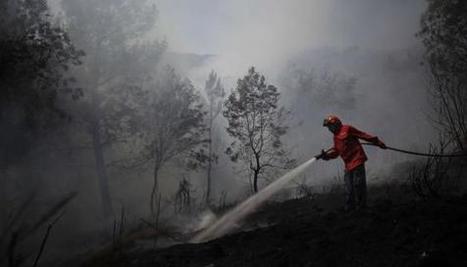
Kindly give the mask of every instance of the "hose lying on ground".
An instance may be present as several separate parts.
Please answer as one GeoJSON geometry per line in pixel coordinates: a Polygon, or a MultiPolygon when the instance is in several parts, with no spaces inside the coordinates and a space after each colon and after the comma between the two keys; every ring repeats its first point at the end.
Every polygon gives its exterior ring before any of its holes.
{"type": "MultiPolygon", "coordinates": [[[[463,153],[447,154],[427,153],[423,153],[410,151],[392,147],[387,146],[387,149],[390,150],[396,151],[402,153],[413,155],[431,157],[467,157],[467,154],[463,153]]],[[[378,146],[378,145],[371,143],[362,143],[362,145],[378,146]]]]}

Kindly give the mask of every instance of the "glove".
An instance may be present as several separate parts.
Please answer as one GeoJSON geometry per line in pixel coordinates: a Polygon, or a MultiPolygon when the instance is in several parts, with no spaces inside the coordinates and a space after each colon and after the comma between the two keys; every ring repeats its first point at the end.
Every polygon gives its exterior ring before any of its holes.
{"type": "Polygon", "coordinates": [[[323,149],[322,149],[320,154],[314,157],[317,159],[328,160],[329,160],[329,158],[326,151],[323,149]]]}
{"type": "Polygon", "coordinates": [[[379,147],[383,149],[387,149],[387,145],[386,147],[385,143],[378,139],[377,143],[376,143],[379,147]]]}

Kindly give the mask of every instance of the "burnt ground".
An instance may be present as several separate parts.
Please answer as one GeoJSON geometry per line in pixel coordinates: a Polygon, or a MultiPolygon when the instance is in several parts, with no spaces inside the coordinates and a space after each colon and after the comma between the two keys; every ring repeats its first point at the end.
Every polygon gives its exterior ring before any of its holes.
{"type": "Polygon", "coordinates": [[[340,207],[343,200],[341,193],[331,193],[314,197],[269,204],[249,218],[246,228],[251,230],[235,233],[206,243],[196,244],[182,244],[163,249],[136,249],[129,246],[97,254],[87,260],[84,266],[263,266],[467,266],[467,195],[426,200],[416,200],[393,195],[386,190],[372,189],[369,193],[374,195],[367,210],[346,213],[340,207]],[[270,226],[254,228],[255,225],[264,225],[266,222],[270,226]]]}

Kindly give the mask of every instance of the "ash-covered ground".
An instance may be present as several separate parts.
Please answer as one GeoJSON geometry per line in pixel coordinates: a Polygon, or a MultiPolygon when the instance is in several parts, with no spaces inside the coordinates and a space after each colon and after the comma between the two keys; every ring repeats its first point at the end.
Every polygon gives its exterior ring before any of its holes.
{"type": "Polygon", "coordinates": [[[195,244],[184,243],[161,249],[151,249],[138,247],[136,241],[110,246],[97,253],[81,256],[80,260],[72,262],[84,266],[467,266],[467,195],[462,196],[423,200],[410,197],[409,191],[397,185],[386,185],[370,188],[370,205],[368,209],[360,211],[346,212],[342,209],[343,192],[334,192],[281,202],[269,203],[247,219],[243,226],[234,233],[205,243],[195,244]]]}

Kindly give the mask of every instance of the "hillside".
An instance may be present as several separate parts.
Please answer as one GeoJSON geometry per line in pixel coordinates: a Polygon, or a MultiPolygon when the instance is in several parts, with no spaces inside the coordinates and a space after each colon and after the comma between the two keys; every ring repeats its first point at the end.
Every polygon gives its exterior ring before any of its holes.
{"type": "Polygon", "coordinates": [[[84,266],[467,266],[467,196],[421,201],[410,200],[397,193],[398,188],[372,188],[369,194],[373,196],[368,210],[346,213],[340,207],[342,192],[329,193],[311,198],[291,200],[280,203],[270,203],[252,216],[239,232],[203,244],[181,244],[158,250],[136,248],[132,246],[100,253],[87,260],[84,266]],[[388,194],[393,196],[391,200],[387,198],[388,194]]]}

